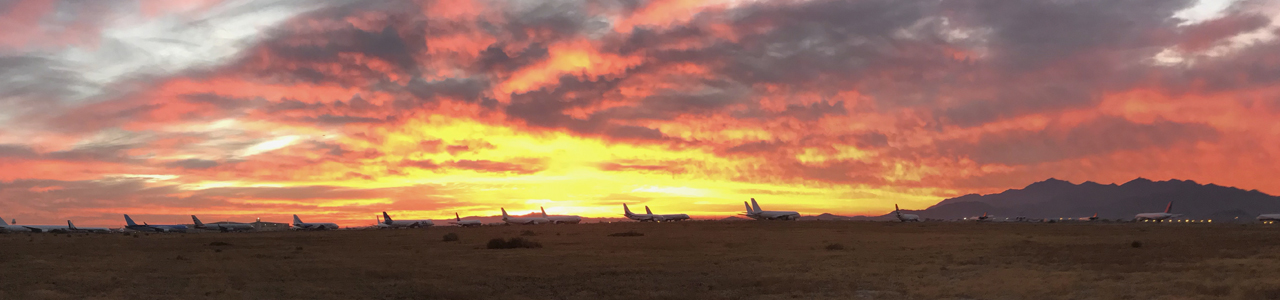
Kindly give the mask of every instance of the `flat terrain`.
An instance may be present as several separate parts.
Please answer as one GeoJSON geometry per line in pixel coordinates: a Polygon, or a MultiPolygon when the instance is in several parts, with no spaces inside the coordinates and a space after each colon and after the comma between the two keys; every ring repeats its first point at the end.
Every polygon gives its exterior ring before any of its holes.
{"type": "Polygon", "coordinates": [[[0,235],[0,299],[627,299],[1276,299],[1280,297],[1280,227],[1263,225],[1187,224],[884,223],[821,221],[779,222],[694,222],[676,223],[628,223],[467,228],[439,227],[420,230],[166,234],[14,234],[0,235]],[[484,247],[491,238],[519,237],[526,229],[537,235],[524,237],[542,244],[543,248],[492,250],[484,247]],[[639,231],[643,236],[611,237],[609,233],[639,231]],[[443,234],[458,233],[460,242],[442,242],[443,234]]]}

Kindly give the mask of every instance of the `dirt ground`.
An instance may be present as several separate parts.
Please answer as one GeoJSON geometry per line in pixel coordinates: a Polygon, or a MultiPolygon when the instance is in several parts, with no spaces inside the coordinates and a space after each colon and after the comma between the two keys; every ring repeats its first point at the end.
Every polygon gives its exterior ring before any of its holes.
{"type": "Polygon", "coordinates": [[[1138,224],[898,223],[826,221],[773,222],[727,222],[697,221],[678,223],[630,223],[352,231],[153,234],[0,234],[0,299],[649,299],[672,298],[695,299],[1280,299],[1280,227],[1265,225],[1213,224],[1138,224]],[[486,249],[491,238],[522,237],[542,244],[542,249],[486,249]],[[644,236],[612,237],[611,233],[637,231],[644,236]],[[446,233],[457,233],[460,242],[442,242],[446,233]]]}

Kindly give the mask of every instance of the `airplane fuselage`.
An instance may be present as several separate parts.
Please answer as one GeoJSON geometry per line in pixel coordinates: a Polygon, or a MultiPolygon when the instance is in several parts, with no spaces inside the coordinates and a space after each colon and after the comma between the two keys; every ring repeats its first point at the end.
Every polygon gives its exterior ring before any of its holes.
{"type": "Polygon", "coordinates": [[[533,225],[550,223],[551,222],[548,218],[534,217],[506,217],[502,220],[507,224],[528,225],[533,225]]]}
{"type": "Polygon", "coordinates": [[[251,224],[235,223],[233,224],[205,224],[202,226],[197,227],[197,229],[211,230],[215,230],[224,232],[237,231],[247,231],[255,229],[251,224]]]}
{"type": "Polygon", "coordinates": [[[1164,213],[1142,213],[1135,215],[1135,219],[1140,221],[1147,220],[1159,221],[1168,219],[1177,216],[1176,214],[1164,213]]]}
{"type": "Polygon", "coordinates": [[[1259,221],[1265,221],[1269,222],[1280,221],[1280,214],[1262,214],[1257,217],[1258,222],[1259,221]]]}
{"type": "Polygon", "coordinates": [[[758,220],[797,220],[800,218],[800,214],[798,212],[790,211],[759,211],[754,213],[747,216],[754,218],[754,219],[758,220]]]}
{"type": "Polygon", "coordinates": [[[391,221],[387,221],[383,223],[389,227],[394,228],[417,228],[434,226],[434,222],[431,220],[393,220],[391,221]]]}
{"type": "Polygon", "coordinates": [[[294,229],[299,230],[333,230],[340,229],[338,225],[334,223],[294,223],[293,225],[294,229]]]}
{"type": "Polygon", "coordinates": [[[184,225],[129,225],[125,227],[131,230],[149,232],[187,232],[188,227],[184,225]]]}

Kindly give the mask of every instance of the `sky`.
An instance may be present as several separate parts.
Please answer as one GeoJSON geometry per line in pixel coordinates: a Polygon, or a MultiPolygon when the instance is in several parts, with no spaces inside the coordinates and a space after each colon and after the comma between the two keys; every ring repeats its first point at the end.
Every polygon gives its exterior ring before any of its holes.
{"type": "Polygon", "coordinates": [[[106,0],[100,1],[0,0],[0,121],[0,217],[28,224],[121,225],[123,212],[150,223],[189,222],[192,213],[207,221],[290,221],[290,215],[349,226],[368,225],[381,210],[406,219],[496,215],[499,207],[521,215],[545,206],[549,213],[617,218],[623,205],[718,218],[742,212],[741,202],[755,197],[765,209],[795,210],[805,214],[880,215],[897,205],[920,210],[952,196],[1003,191],[1050,178],[1118,184],[1137,178],[1186,180],[1280,193],[1280,38],[1280,1],[1162,0],[847,0],[628,0],[236,1],[106,0]]]}

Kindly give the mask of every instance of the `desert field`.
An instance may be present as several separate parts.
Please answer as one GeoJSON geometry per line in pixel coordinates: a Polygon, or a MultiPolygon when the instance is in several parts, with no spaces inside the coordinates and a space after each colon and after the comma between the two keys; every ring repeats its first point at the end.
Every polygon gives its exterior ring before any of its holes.
{"type": "Polygon", "coordinates": [[[351,231],[152,234],[0,234],[0,299],[671,299],[1280,299],[1280,240],[1276,226],[1228,224],[1167,224],[897,223],[822,221],[776,222],[726,222],[696,221],[679,223],[629,223],[351,231]],[[539,243],[542,248],[486,249],[489,239],[519,237],[539,243]],[[459,242],[441,241],[446,233],[457,233],[459,242]],[[609,236],[631,230],[644,236],[609,236]]]}

